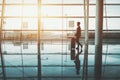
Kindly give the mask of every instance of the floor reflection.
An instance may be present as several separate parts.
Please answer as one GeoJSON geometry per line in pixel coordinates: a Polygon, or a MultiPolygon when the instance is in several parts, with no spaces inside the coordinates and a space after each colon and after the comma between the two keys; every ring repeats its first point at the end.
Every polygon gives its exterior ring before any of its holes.
{"type": "MultiPolygon", "coordinates": [[[[37,60],[38,62],[37,55],[37,42],[29,42],[25,44],[23,43],[15,45],[14,44],[13,42],[4,42],[2,45],[2,57],[0,63],[0,80],[4,79],[5,78],[8,80],[37,80],[38,76],[38,69],[37,60]]],[[[83,62],[84,54],[83,56],[84,48],[84,44],[83,47],[83,51],[81,55],[76,57],[75,63],[71,60],[70,55],[70,46],[69,42],[67,43],[63,43],[59,42],[61,43],[45,43],[41,46],[43,47],[41,50],[41,69],[42,77],[41,75],[42,80],[77,80],[81,79],[83,72],[82,74],[83,68],[83,62]],[[76,71],[77,68],[79,72],[77,72],[78,75],[76,75],[76,71]],[[81,64],[81,67],[77,67],[80,66],[81,64]],[[78,63],[80,64],[77,64],[78,63]],[[75,65],[76,63],[76,66],[75,65]],[[76,69],[75,68],[76,67],[76,69]]],[[[104,53],[106,52],[106,46],[104,43],[103,48],[103,57],[102,62],[103,60],[102,69],[102,80],[118,80],[120,79],[119,75],[120,77],[119,71],[120,73],[120,51],[119,46],[120,48],[120,44],[108,44],[108,53],[104,53]]],[[[94,46],[95,45],[91,44],[89,45],[88,68],[88,80],[93,80],[94,76],[94,46]]]]}

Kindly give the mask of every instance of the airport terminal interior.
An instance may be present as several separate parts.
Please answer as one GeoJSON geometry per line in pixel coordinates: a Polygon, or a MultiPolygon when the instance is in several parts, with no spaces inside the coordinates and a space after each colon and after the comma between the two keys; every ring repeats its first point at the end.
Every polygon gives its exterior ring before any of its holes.
{"type": "Polygon", "coordinates": [[[120,0],[0,0],[0,80],[120,80],[120,22],[120,0]],[[81,35],[79,41],[82,46],[78,45],[77,39],[75,37],[78,22],[80,22],[81,31],[81,35]]]}

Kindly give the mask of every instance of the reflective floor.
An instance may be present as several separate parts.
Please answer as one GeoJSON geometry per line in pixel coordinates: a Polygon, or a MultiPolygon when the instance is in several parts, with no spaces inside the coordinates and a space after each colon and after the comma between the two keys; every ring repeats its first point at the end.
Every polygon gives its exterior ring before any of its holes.
{"type": "MultiPolygon", "coordinates": [[[[79,56],[80,60],[80,74],[78,75],[76,74],[76,70],[74,61],[70,59],[70,45],[69,41],[64,42],[62,41],[57,42],[51,41],[45,42],[41,42],[41,47],[40,51],[41,55],[41,71],[38,70],[38,57],[37,52],[38,50],[36,41],[30,42],[26,42],[12,41],[14,42],[8,41],[6,41],[2,43],[2,57],[0,63],[0,80],[5,80],[3,79],[12,80],[38,80],[38,74],[40,71],[41,75],[41,79],[44,80],[82,80],[83,74],[83,68],[84,50],[84,43],[82,43],[83,45],[83,51],[81,55],[79,56]]],[[[115,43],[116,41],[117,40],[113,40],[113,42],[109,43],[104,43],[103,46],[102,68],[102,80],[120,80],[120,73],[119,75],[120,69],[120,45],[119,43],[115,43]]],[[[94,63],[95,45],[91,43],[89,44],[88,66],[88,80],[93,80],[94,78],[94,63]]],[[[119,42],[118,39],[117,41],[119,42]]]]}

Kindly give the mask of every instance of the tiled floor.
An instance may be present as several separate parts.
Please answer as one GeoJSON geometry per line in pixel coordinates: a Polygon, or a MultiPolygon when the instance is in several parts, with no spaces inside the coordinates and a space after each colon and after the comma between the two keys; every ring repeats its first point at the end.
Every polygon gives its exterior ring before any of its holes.
{"type": "MultiPolygon", "coordinates": [[[[14,45],[13,43],[9,42],[10,43],[6,42],[2,44],[3,58],[4,65],[1,64],[1,60],[0,63],[0,80],[4,80],[4,76],[7,80],[37,80],[38,78],[38,72],[40,72],[40,71],[38,71],[37,47],[37,43],[31,44],[32,43],[28,43],[28,45],[22,45],[24,44],[18,45],[14,45]],[[5,70],[5,72],[2,71],[5,70]]],[[[83,60],[84,56],[83,53],[79,56],[80,60],[80,65],[81,63],[80,69],[80,73],[78,76],[76,73],[75,65],[73,60],[70,59],[70,54],[69,43],[65,44],[59,43],[52,43],[50,44],[46,44],[42,45],[43,49],[41,49],[41,73],[42,74],[41,79],[44,80],[82,80],[83,74],[83,60]]],[[[102,71],[102,80],[120,80],[120,76],[119,71],[120,73],[120,44],[107,44],[109,45],[103,44],[103,48],[102,71]]],[[[95,46],[92,44],[89,45],[88,65],[88,80],[93,80],[94,78],[94,55],[95,49],[94,51],[95,46]]],[[[84,47],[83,45],[83,49],[84,51],[84,47]]]]}

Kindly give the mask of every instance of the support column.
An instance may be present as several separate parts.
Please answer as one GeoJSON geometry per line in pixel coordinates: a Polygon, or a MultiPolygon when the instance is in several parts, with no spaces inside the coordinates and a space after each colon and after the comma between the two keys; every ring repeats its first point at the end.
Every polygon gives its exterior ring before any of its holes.
{"type": "Polygon", "coordinates": [[[102,37],[103,23],[103,0],[96,0],[96,24],[95,37],[95,80],[101,80],[102,72],[102,37]]]}
{"type": "Polygon", "coordinates": [[[0,29],[0,52],[1,64],[2,68],[3,80],[6,80],[6,72],[5,74],[6,70],[5,72],[4,58],[2,51],[2,31],[4,19],[3,17],[4,15],[4,5],[5,7],[4,3],[5,5],[5,0],[3,0],[2,3],[2,9],[1,16],[0,29]]]}
{"type": "Polygon", "coordinates": [[[40,47],[40,32],[41,20],[41,0],[38,0],[38,80],[41,80],[41,75],[42,77],[41,72],[41,60],[40,47]]]}
{"type": "Polygon", "coordinates": [[[85,44],[84,55],[84,59],[83,64],[84,62],[83,67],[83,71],[82,80],[88,80],[88,40],[89,34],[88,36],[89,23],[89,0],[84,0],[84,14],[85,18],[84,18],[85,32],[85,44]]]}

